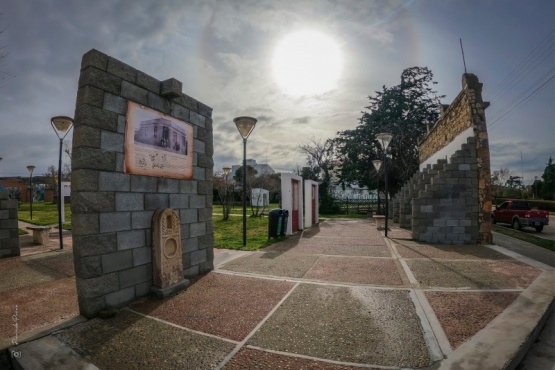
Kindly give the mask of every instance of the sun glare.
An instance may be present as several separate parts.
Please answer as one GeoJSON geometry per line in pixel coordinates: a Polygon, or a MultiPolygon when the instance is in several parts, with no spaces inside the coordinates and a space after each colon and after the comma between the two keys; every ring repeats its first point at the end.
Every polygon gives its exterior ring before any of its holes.
{"type": "Polygon", "coordinates": [[[324,34],[319,32],[306,30],[289,34],[280,41],[275,51],[272,63],[274,75],[279,85],[286,93],[297,96],[304,95],[312,95],[326,92],[334,88],[342,70],[343,62],[341,52],[336,42],[324,34]]]}

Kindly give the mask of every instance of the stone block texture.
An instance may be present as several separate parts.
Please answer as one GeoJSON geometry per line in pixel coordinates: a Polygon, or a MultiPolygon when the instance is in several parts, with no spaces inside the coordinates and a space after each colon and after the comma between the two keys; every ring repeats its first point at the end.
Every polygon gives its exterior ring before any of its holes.
{"type": "MultiPolygon", "coordinates": [[[[95,316],[102,310],[125,305],[138,298],[147,294],[152,283],[152,216],[158,208],[172,207],[181,217],[182,232],[184,276],[191,277],[213,270],[213,235],[211,219],[206,219],[205,214],[211,214],[212,206],[203,192],[205,188],[212,189],[213,154],[212,109],[181,92],[181,83],[174,79],[160,81],[124,63],[94,49],[84,54],[82,59],[75,113],[72,166],[72,202],[74,249],[79,305],[81,313],[89,318],[95,316]],[[194,161],[194,177],[190,181],[129,174],[125,172],[123,164],[125,153],[124,145],[127,105],[130,100],[189,123],[194,127],[194,157],[203,159],[194,161]]],[[[15,229],[14,237],[19,238],[15,229]]]]}
{"type": "Polygon", "coordinates": [[[481,95],[482,85],[476,76],[471,74],[463,74],[463,89],[454,101],[446,110],[442,110],[442,117],[419,143],[420,163],[425,161],[447,145],[462,132],[469,128],[473,128],[473,136],[469,137],[466,143],[448,159],[442,159],[418,172],[403,186],[393,199],[394,211],[393,219],[399,222],[400,226],[412,229],[413,238],[422,242],[445,244],[492,244],[491,219],[490,163],[488,137],[484,111],[490,103],[483,102],[481,95]]]}
{"type": "Polygon", "coordinates": [[[9,192],[6,188],[0,191],[0,258],[12,257],[20,255],[17,213],[18,202],[14,199],[9,199],[9,192]]]}

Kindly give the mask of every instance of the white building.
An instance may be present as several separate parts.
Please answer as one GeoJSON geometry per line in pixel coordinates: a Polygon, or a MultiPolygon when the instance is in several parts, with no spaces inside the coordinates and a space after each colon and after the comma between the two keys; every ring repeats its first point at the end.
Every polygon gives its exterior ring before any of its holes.
{"type": "Polygon", "coordinates": [[[265,207],[269,205],[269,191],[265,189],[259,188],[253,188],[251,192],[251,205],[257,207],[265,207]]]}
{"type": "Polygon", "coordinates": [[[334,184],[330,186],[332,195],[336,199],[365,199],[374,198],[378,196],[376,190],[370,190],[366,187],[362,187],[358,185],[352,184],[346,184],[344,190],[342,184],[334,184]]]}
{"type": "MultiPolygon", "coordinates": [[[[256,160],[252,159],[247,159],[246,163],[247,167],[249,166],[253,167],[256,171],[256,177],[260,176],[264,174],[274,174],[275,172],[273,168],[267,164],[257,164],[256,160]]],[[[232,181],[238,169],[242,167],[242,164],[238,165],[233,165],[227,179],[228,181],[232,181]]]]}

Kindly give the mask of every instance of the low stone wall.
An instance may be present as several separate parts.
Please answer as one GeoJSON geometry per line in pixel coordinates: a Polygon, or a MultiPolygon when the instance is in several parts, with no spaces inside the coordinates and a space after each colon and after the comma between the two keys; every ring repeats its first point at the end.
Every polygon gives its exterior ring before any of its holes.
{"type": "Polygon", "coordinates": [[[213,269],[212,179],[213,159],[212,109],[181,92],[181,83],[173,78],[162,82],[115,59],[96,50],[92,50],[83,55],[76,105],[73,141],[72,170],[72,222],[77,288],[81,314],[90,317],[107,308],[122,306],[149,293],[153,281],[152,250],[152,220],[156,209],[171,208],[180,214],[180,222],[184,276],[192,277],[213,269]],[[124,168],[126,131],[128,102],[134,102],[190,124],[193,128],[193,143],[192,162],[193,166],[191,179],[181,179],[133,174],[127,173],[124,168]]]}
{"type": "Polygon", "coordinates": [[[473,138],[468,138],[469,143],[465,145],[450,158],[451,163],[440,163],[430,172],[435,172],[431,177],[428,184],[423,181],[420,185],[420,190],[417,197],[413,198],[412,207],[412,226],[413,238],[420,241],[447,244],[475,244],[479,242],[478,213],[477,169],[476,150],[473,138]]]}
{"type": "Polygon", "coordinates": [[[16,256],[20,255],[18,224],[18,201],[15,199],[9,199],[9,192],[6,188],[0,191],[0,258],[16,256]]]}

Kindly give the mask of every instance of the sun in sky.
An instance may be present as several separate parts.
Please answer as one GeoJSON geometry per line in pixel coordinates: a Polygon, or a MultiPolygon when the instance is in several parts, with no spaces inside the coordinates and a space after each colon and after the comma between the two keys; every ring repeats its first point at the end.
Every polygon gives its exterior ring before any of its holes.
{"type": "Polygon", "coordinates": [[[274,77],[281,88],[287,93],[295,96],[320,94],[333,89],[342,72],[343,60],[341,51],[337,43],[331,38],[323,33],[311,30],[304,30],[288,34],[278,44],[275,50],[272,63],[274,77]]]}

